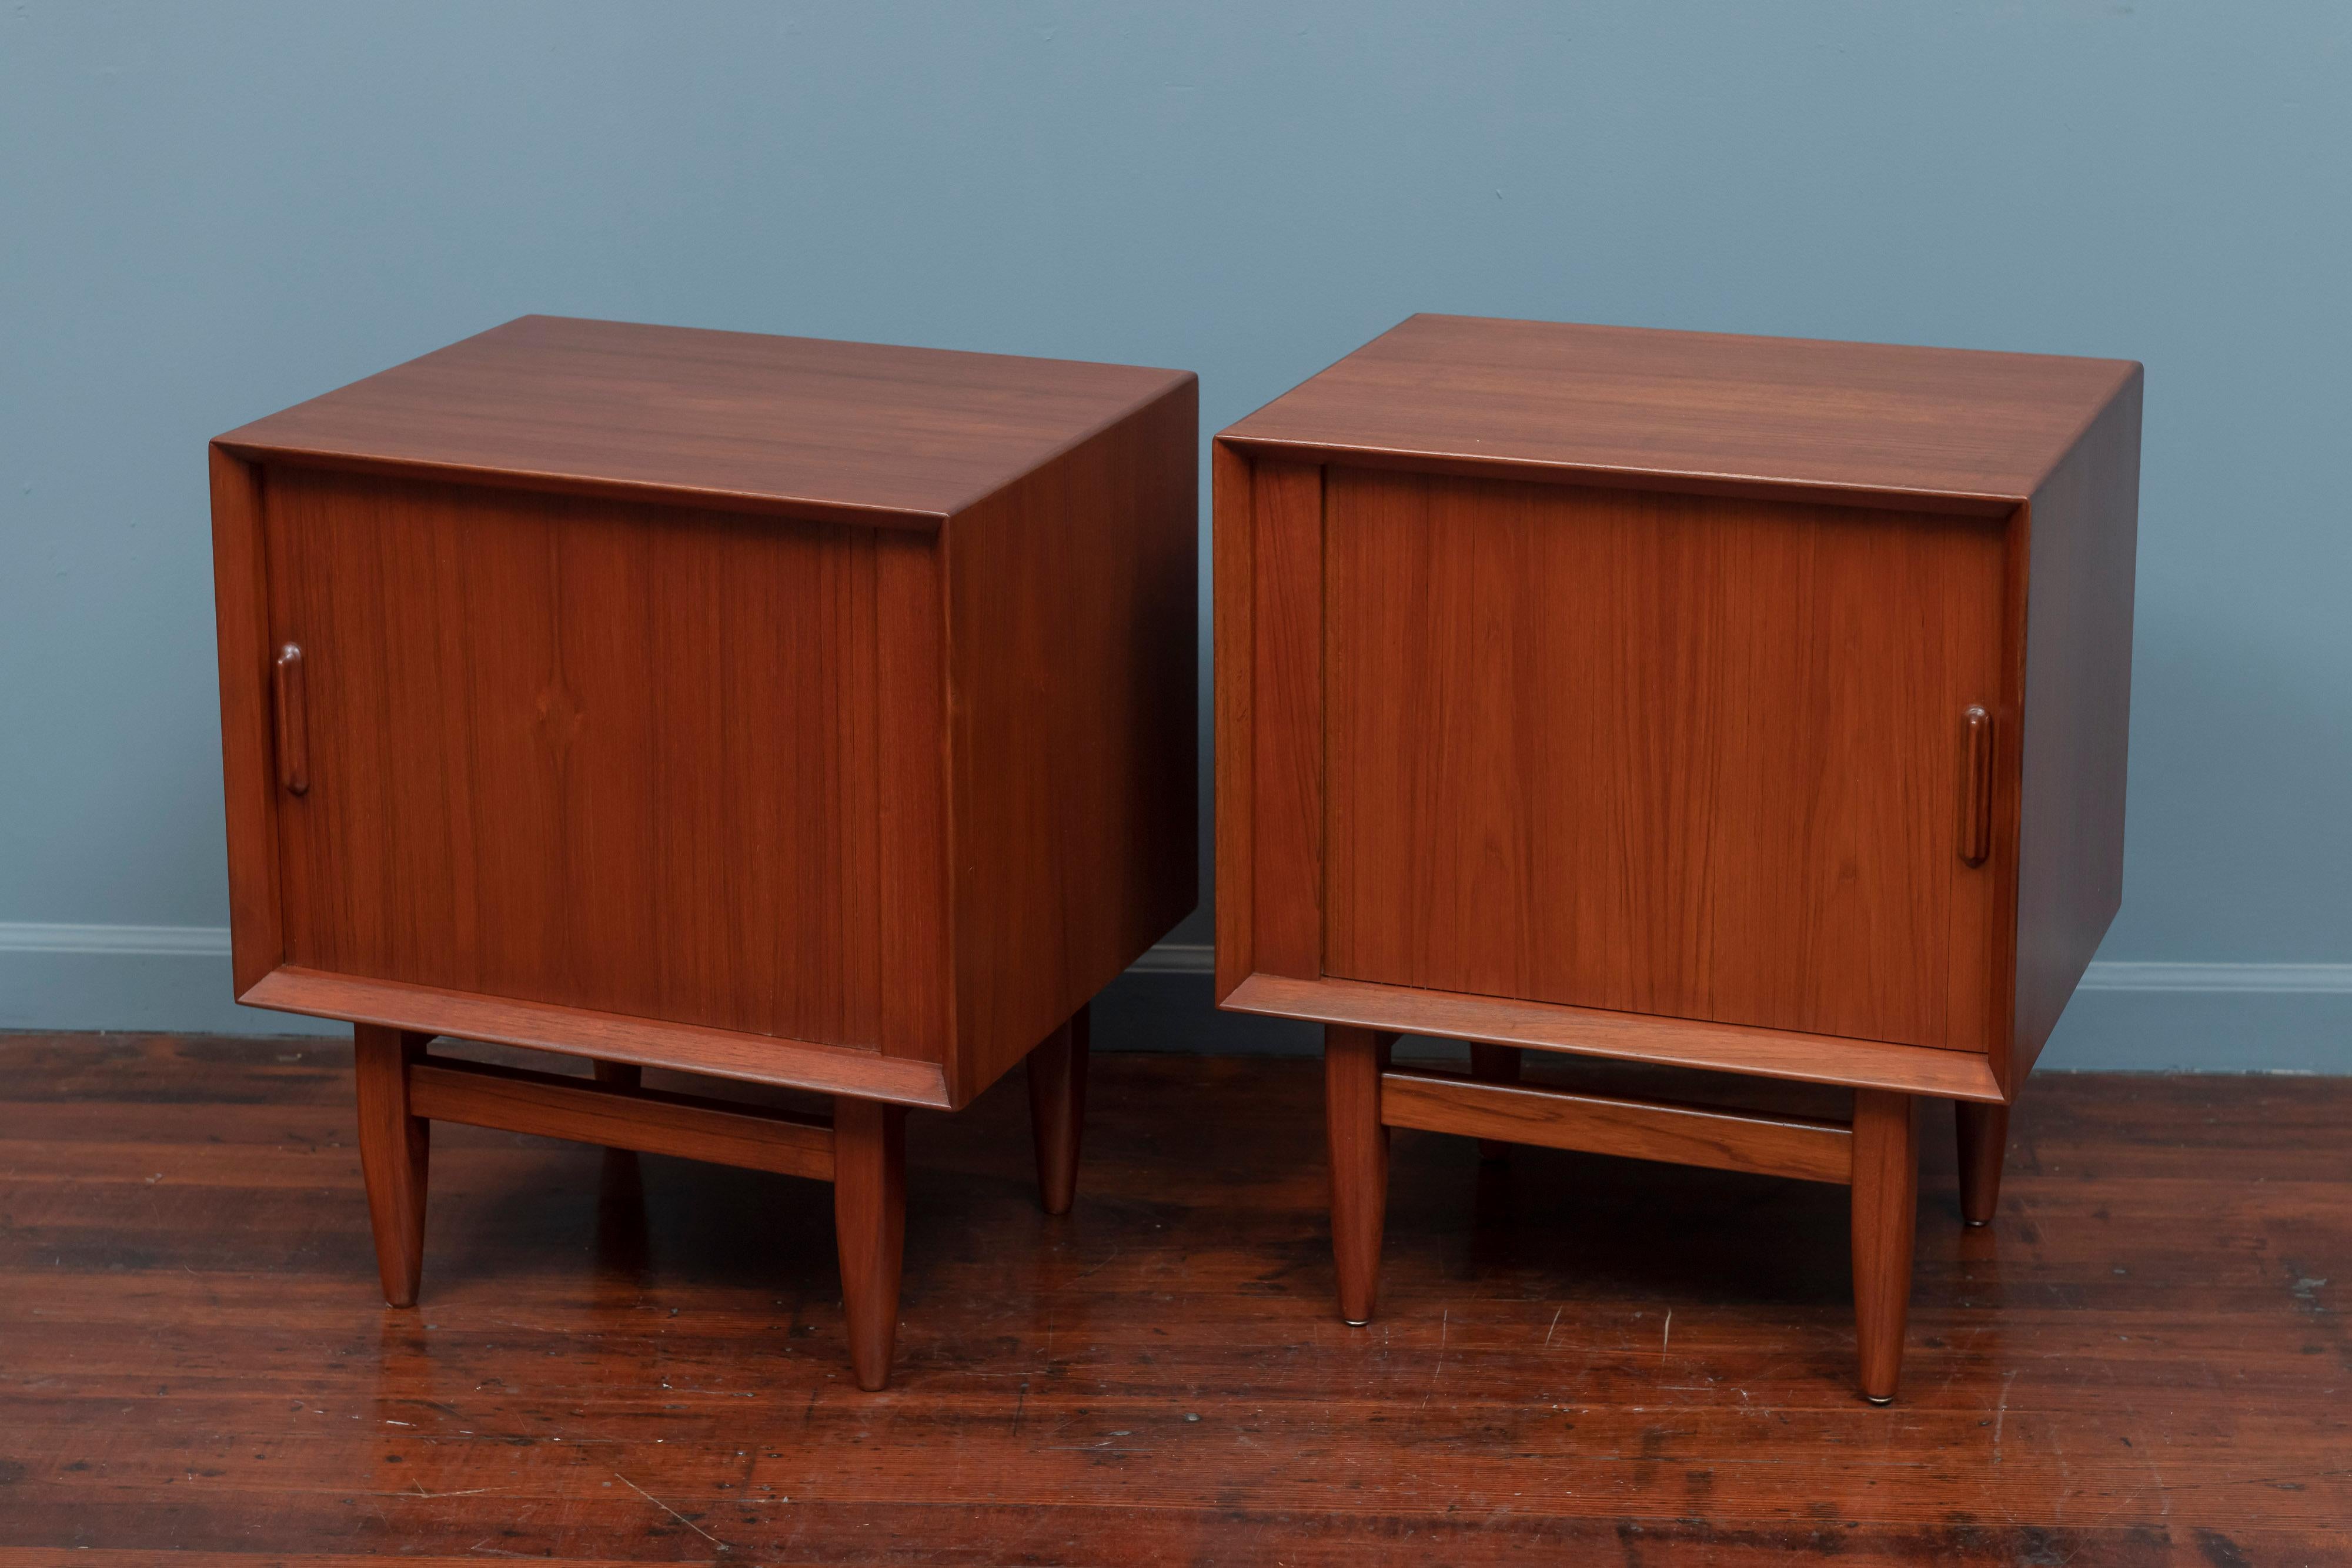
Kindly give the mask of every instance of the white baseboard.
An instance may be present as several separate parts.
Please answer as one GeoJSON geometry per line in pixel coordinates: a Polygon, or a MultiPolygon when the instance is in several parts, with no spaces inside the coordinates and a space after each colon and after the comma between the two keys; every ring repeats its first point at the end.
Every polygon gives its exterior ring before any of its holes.
{"type": "Polygon", "coordinates": [[[2352,994],[2352,964],[2268,963],[2168,963],[2129,961],[2095,961],[2090,966],[2078,988],[2105,991],[2352,994]]]}
{"type": "Polygon", "coordinates": [[[150,956],[227,956],[230,951],[230,933],[226,927],[0,923],[0,953],[120,955],[150,956]]]}
{"type": "MultiPolygon", "coordinates": [[[[2352,964],[2101,962],[2092,964],[2042,1061],[2053,1067],[2352,1072],[2352,964]]],[[[298,1017],[240,1008],[230,998],[228,931],[225,927],[0,923],[0,1029],[315,1034],[322,1026],[298,1017]]],[[[1234,1016],[1206,1011],[1204,998],[1165,999],[1130,986],[1119,1007],[1129,1014],[1154,1013],[1150,1032],[1157,1041],[1197,1041],[1202,1051],[1225,1049],[1225,1031],[1244,1027],[1234,1016]]],[[[1213,970],[1213,949],[1205,943],[1162,943],[1147,953],[1129,971],[1131,977],[1206,977],[1213,970]]]]}

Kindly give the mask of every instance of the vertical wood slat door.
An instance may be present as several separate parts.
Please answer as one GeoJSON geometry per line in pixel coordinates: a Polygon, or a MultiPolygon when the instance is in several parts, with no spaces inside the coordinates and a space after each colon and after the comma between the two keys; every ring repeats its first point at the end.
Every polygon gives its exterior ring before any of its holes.
{"type": "Polygon", "coordinates": [[[282,467],[265,485],[274,640],[303,648],[310,778],[307,792],[279,801],[287,961],[322,970],[836,1044],[874,1046],[881,1017],[877,551],[917,547],[866,529],[282,467]]]}
{"type": "Polygon", "coordinates": [[[1324,531],[1328,809],[1325,972],[1339,977],[1923,1045],[1985,1051],[1993,1034],[1999,855],[1974,868],[1961,858],[1969,706],[2014,723],[2013,698],[2001,688],[2003,525],[1978,518],[1332,467],[1327,470],[1324,531]]]}

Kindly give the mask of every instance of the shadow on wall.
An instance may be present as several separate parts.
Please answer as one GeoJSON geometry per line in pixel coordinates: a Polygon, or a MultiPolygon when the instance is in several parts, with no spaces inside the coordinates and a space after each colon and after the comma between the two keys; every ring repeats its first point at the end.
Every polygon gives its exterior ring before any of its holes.
{"type": "Polygon", "coordinates": [[[1130,972],[1115,981],[1097,997],[1092,1010],[1092,1039],[1096,1050],[1260,1056],[1319,1056],[1323,1040],[1319,1025],[1224,1011],[1215,1008],[1212,976],[1193,973],[1130,972]]]}

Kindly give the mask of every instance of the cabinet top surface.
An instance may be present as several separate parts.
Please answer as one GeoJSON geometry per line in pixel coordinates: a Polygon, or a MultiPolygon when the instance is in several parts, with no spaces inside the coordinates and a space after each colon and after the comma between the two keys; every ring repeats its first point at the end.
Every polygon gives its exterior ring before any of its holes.
{"type": "Polygon", "coordinates": [[[417,471],[452,479],[476,476],[807,511],[855,520],[919,525],[946,517],[1194,377],[1176,371],[530,315],[225,434],[219,444],[242,454],[417,471]]]}
{"type": "Polygon", "coordinates": [[[1727,484],[2004,502],[2027,500],[2098,413],[2141,373],[2133,361],[1427,315],[1413,317],[1221,434],[1236,444],[1303,453],[1360,454],[1727,484]]]}

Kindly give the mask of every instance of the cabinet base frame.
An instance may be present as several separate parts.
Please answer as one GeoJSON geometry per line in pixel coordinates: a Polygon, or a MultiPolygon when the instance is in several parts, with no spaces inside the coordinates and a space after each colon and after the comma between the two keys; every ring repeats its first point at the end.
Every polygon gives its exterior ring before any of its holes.
{"type": "MultiPolygon", "coordinates": [[[[1917,1095],[1860,1087],[1850,1121],[1779,1115],[1508,1082],[1491,1059],[1466,1075],[1392,1065],[1393,1032],[1332,1024],[1326,1030],[1327,1126],[1332,1170],[1332,1234],[1340,1316],[1349,1324],[1365,1324],[1373,1315],[1387,1185],[1389,1129],[1400,1127],[1474,1137],[1483,1144],[1522,1144],[1843,1185],[1852,1190],[1852,1250],[1861,1393],[1874,1404],[1890,1404],[1897,1388],[1912,1277],[1917,1186],[1917,1095]]],[[[1990,1205],[1970,1197],[1970,1218],[1990,1205]]],[[[1990,1181],[1998,1182],[1998,1154],[1990,1158],[1990,1181]]]]}
{"type": "MultiPolygon", "coordinates": [[[[360,1150],[383,1288],[389,1305],[414,1306],[421,1279],[431,1124],[436,1120],[750,1168],[832,1183],[846,1328],[856,1379],[867,1391],[886,1385],[893,1356],[903,1250],[905,1105],[837,1094],[832,1118],[645,1088],[636,1064],[597,1059],[592,1079],[427,1054],[432,1034],[361,1021],[354,1028],[360,1150]]],[[[1042,1201],[1050,1213],[1067,1213],[1075,1190],[1088,1039],[1086,1007],[1031,1051],[1030,1080],[1042,1201]]]]}

